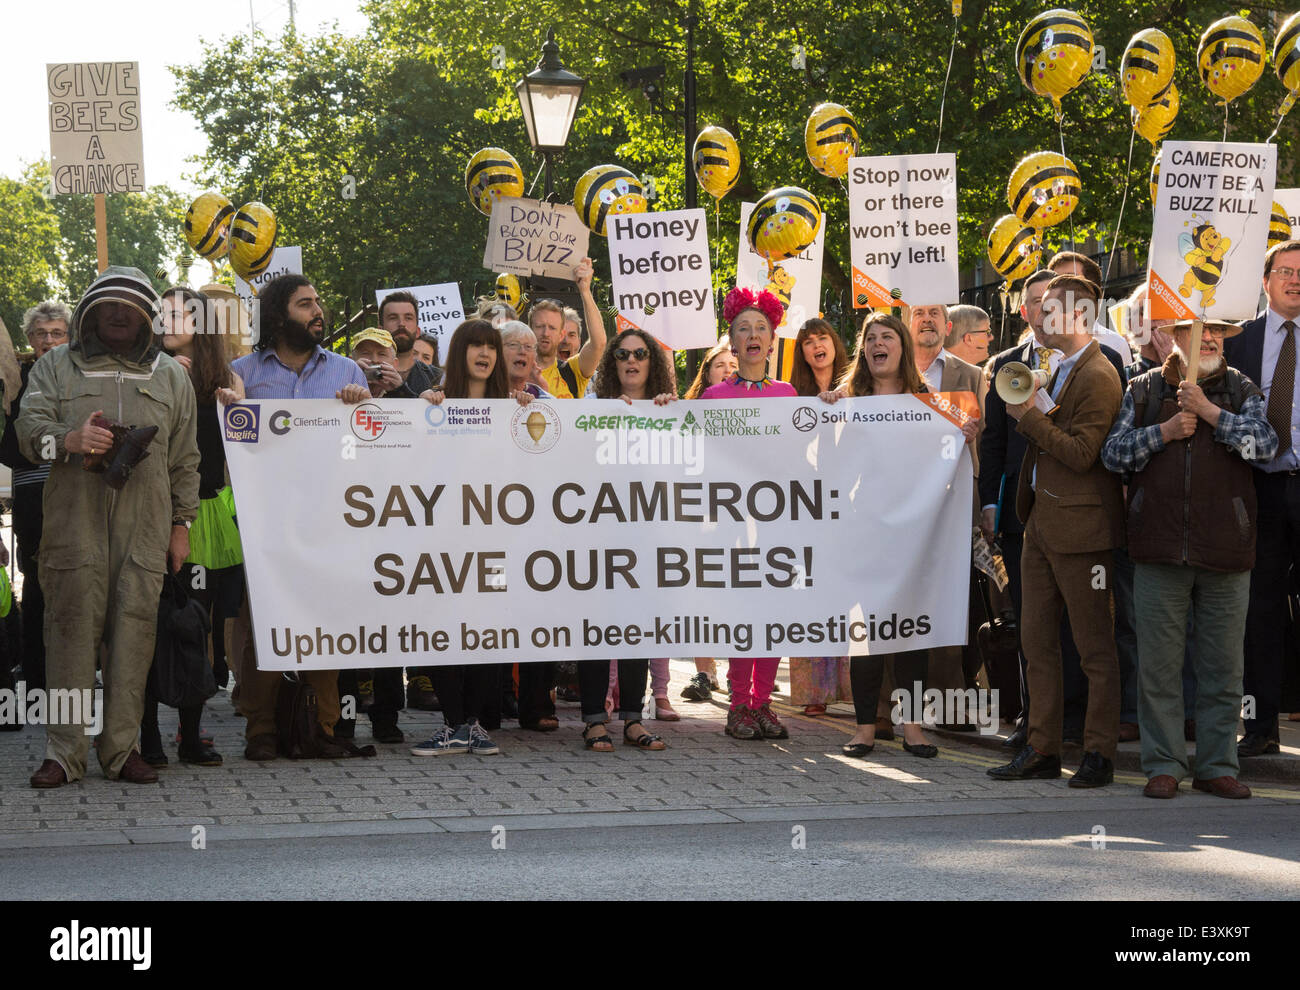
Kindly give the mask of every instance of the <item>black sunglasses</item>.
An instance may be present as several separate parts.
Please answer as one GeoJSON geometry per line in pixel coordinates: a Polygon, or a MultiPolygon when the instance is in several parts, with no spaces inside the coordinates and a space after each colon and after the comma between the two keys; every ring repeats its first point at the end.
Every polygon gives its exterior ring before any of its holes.
{"type": "Polygon", "coordinates": [[[639,361],[648,359],[649,351],[643,347],[632,350],[620,347],[614,350],[613,354],[617,361],[627,361],[631,356],[639,361]]]}

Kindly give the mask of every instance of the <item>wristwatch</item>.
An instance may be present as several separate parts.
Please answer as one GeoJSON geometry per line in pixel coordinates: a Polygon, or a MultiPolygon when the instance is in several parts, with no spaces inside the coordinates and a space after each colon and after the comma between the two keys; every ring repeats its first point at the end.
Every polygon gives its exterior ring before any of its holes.
{"type": "Polygon", "coordinates": [[[192,523],[193,522],[179,519],[172,519],[172,527],[183,526],[188,530],[192,527],[192,523]]]}

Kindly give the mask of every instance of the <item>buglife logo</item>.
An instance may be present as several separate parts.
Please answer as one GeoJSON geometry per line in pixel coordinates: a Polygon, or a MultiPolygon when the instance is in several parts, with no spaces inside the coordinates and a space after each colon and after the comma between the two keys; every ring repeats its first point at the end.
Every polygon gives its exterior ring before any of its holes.
{"type": "Polygon", "coordinates": [[[225,409],[225,438],[231,442],[257,443],[259,434],[259,409],[258,405],[232,404],[225,409]]]}
{"type": "Polygon", "coordinates": [[[358,406],[353,410],[350,421],[352,431],[357,438],[370,443],[383,435],[386,427],[382,410],[377,406],[367,403],[358,406]]]}
{"type": "Polygon", "coordinates": [[[291,415],[289,411],[281,409],[274,412],[268,417],[268,427],[272,433],[278,436],[283,436],[289,432],[291,427],[291,415]]]}

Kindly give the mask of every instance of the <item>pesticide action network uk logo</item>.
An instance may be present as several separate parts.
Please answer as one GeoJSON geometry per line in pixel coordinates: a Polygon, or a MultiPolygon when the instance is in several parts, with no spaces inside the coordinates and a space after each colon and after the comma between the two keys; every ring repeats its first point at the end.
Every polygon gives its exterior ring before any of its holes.
{"type": "Polygon", "coordinates": [[[232,404],[225,409],[225,439],[232,442],[257,443],[259,435],[259,409],[258,405],[232,404]]]}

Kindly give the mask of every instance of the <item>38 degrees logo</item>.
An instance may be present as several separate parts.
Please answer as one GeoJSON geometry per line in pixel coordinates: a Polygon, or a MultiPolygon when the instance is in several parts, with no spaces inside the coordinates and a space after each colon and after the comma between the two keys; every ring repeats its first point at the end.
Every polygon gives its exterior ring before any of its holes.
{"type": "Polygon", "coordinates": [[[373,404],[361,404],[354,409],[350,419],[351,430],[359,439],[369,442],[377,439],[383,435],[386,427],[381,409],[373,404]]]}

